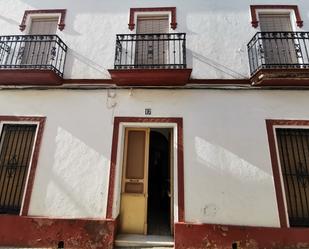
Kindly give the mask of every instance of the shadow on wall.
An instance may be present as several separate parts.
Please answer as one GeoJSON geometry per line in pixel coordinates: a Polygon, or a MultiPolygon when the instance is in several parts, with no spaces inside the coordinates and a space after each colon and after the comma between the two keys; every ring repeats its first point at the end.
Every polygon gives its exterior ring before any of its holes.
{"type": "Polygon", "coordinates": [[[93,60],[91,60],[85,56],[75,50],[68,48],[67,56],[65,65],[65,74],[64,72],[65,78],[67,78],[66,75],[72,75],[73,67],[75,61],[79,61],[83,64],[95,71],[101,75],[104,75],[104,78],[110,78],[110,75],[107,70],[105,70],[103,69],[107,67],[106,66],[98,64],[93,60]]]}
{"type": "Polygon", "coordinates": [[[199,171],[199,175],[194,175],[195,179],[193,184],[206,190],[202,193],[195,191],[190,192],[192,202],[199,203],[194,207],[199,216],[200,222],[223,222],[221,223],[232,222],[229,224],[253,224],[257,222],[257,217],[263,213],[263,218],[258,221],[262,223],[271,223],[276,212],[274,203],[274,199],[271,192],[274,188],[272,175],[263,170],[221,146],[211,143],[200,137],[195,137],[194,142],[196,157],[195,168],[195,172],[199,171]]]}
{"type": "MultiPolygon", "coordinates": [[[[74,25],[76,17],[82,14],[90,13],[115,14],[120,14],[129,16],[129,7],[140,7],[177,6],[177,21],[178,25],[177,32],[186,32],[188,36],[193,36],[197,34],[188,28],[187,20],[189,15],[193,13],[213,13],[220,12],[220,14],[229,13],[236,16],[244,13],[247,17],[248,25],[247,29],[250,30],[250,16],[249,7],[252,2],[251,0],[235,2],[236,1],[199,0],[194,0],[190,1],[184,0],[173,0],[159,1],[163,3],[135,0],[119,0],[109,2],[96,0],[90,0],[86,2],[82,1],[69,0],[55,1],[19,0],[29,5],[29,9],[43,9],[65,8],[68,10],[66,20],[66,29],[62,32],[74,36],[82,35],[74,25]]],[[[187,50],[188,56],[187,55],[188,67],[192,67],[194,59],[215,70],[215,74],[226,76],[236,79],[248,78],[248,75],[242,72],[233,71],[233,65],[225,65],[207,57],[197,54],[192,51],[187,50]]],[[[96,71],[107,75],[107,72],[100,70],[101,66],[92,61],[87,60],[83,55],[71,51],[72,59],[68,59],[68,65],[73,64],[73,61],[79,59],[82,63],[86,64],[96,71]]],[[[255,30],[251,30],[248,34],[248,38],[243,40],[244,43],[250,40],[255,30]]],[[[229,21],[224,18],[218,23],[213,24],[223,26],[229,21]]],[[[298,3],[300,10],[305,7],[305,1],[302,3],[298,3]]],[[[271,4],[283,4],[278,0],[274,0],[271,4]]],[[[100,49],[98,53],[104,54],[107,50],[100,49]]],[[[247,61],[239,61],[240,65],[244,63],[248,65],[247,61]]],[[[237,58],[243,59],[244,56],[238,55],[237,58]]],[[[127,20],[123,25],[127,29],[127,20]]],[[[66,70],[72,70],[69,65],[66,70]]],[[[70,71],[67,71],[66,75],[70,75],[70,71]]],[[[302,16],[305,20],[305,15],[303,12],[302,16]]],[[[14,20],[6,20],[9,22],[14,22],[14,20]]],[[[91,26],[91,20],[89,20],[89,26],[91,26]]],[[[112,46],[115,46],[114,41],[112,46]]],[[[129,34],[131,31],[127,30],[129,34]]]]}
{"type": "Polygon", "coordinates": [[[36,193],[33,197],[36,201],[41,200],[39,203],[40,207],[35,203],[37,209],[44,213],[44,210],[57,216],[69,217],[74,216],[86,217],[105,216],[105,207],[104,203],[107,196],[104,192],[106,188],[105,184],[107,181],[105,165],[109,166],[109,160],[95,150],[66,130],[59,126],[55,131],[55,133],[49,134],[50,138],[54,137],[55,143],[55,151],[49,151],[49,155],[54,155],[54,161],[49,166],[41,169],[37,184],[36,193]],[[104,183],[104,176],[106,180],[104,183]]]}
{"type": "MultiPolygon", "coordinates": [[[[195,59],[200,62],[207,66],[212,68],[215,69],[216,72],[221,74],[222,75],[228,76],[234,79],[241,79],[248,78],[248,75],[243,74],[236,71],[227,66],[223,65],[223,64],[216,61],[200,54],[187,49],[187,57],[189,61],[188,62],[188,66],[189,64],[191,68],[192,67],[193,61],[193,59],[195,59]]],[[[205,69],[207,68],[206,66],[205,69]]]]}
{"type": "Polygon", "coordinates": [[[79,4],[83,1],[78,2],[75,0],[62,0],[60,4],[56,2],[52,1],[43,1],[45,2],[34,0],[20,0],[31,6],[37,8],[55,8],[60,6],[65,7],[65,6],[69,7],[74,10],[78,9],[80,13],[85,13],[90,12],[94,13],[103,12],[121,12],[129,6],[132,7],[151,7],[170,6],[182,6],[188,12],[199,12],[207,10],[208,11],[220,10],[221,11],[239,11],[243,10],[244,6],[248,6],[250,4],[250,0],[242,4],[237,4],[233,1],[227,2],[212,0],[204,1],[206,0],[194,0],[190,1],[184,0],[166,0],[164,4],[159,3],[160,6],[158,6],[158,3],[145,1],[143,4],[140,0],[129,0],[109,1],[107,5],[107,1],[88,0],[86,4],[79,4]]]}
{"type": "Polygon", "coordinates": [[[218,145],[214,145],[199,137],[195,137],[195,149],[197,156],[198,161],[201,162],[220,174],[226,174],[235,178],[240,181],[245,182],[258,182],[271,179],[272,177],[270,174],[257,167],[228,150],[218,145]]]}
{"type": "MultiPolygon", "coordinates": [[[[20,0],[30,6],[28,9],[45,9],[64,8],[68,10],[66,18],[66,27],[63,32],[68,35],[77,36],[82,35],[74,24],[77,16],[88,13],[116,14],[127,15],[129,18],[129,7],[152,7],[177,6],[177,19],[178,27],[176,32],[186,32],[188,36],[197,35],[193,31],[189,29],[187,23],[188,15],[193,13],[210,12],[235,12],[235,16],[242,12],[249,12],[249,2],[235,4],[233,1],[228,2],[213,0],[194,0],[190,1],[184,0],[170,0],[164,1],[164,4],[154,2],[134,0],[108,1],[108,5],[106,1],[90,0],[86,2],[82,1],[68,0],[54,1],[20,0]]],[[[224,75],[236,79],[245,78],[249,77],[238,72],[234,71],[229,67],[217,62],[212,59],[198,55],[188,49],[187,52],[187,64],[190,69],[193,65],[193,60],[199,61],[215,70],[216,74],[224,75]]],[[[73,63],[77,60],[86,65],[103,76],[110,77],[107,71],[101,69],[110,65],[104,65],[104,67],[98,64],[93,60],[89,60],[83,55],[73,50],[69,50],[65,75],[71,75],[73,63]]],[[[99,54],[104,54],[104,48],[97,48],[99,54]]],[[[124,31],[127,27],[127,21],[123,23],[124,31]]],[[[97,34],[104,34],[104,26],[101,33],[99,29],[97,34]]],[[[114,37],[113,38],[112,46],[115,46],[114,37]]],[[[105,39],[109,36],[114,34],[106,34],[105,39]]],[[[91,26],[91,19],[87,25],[91,26]]],[[[112,66],[113,61],[109,62],[112,66]]],[[[249,14],[248,16],[248,24],[249,22],[249,14]]],[[[129,34],[130,30],[126,30],[129,34]]]]}
{"type": "Polygon", "coordinates": [[[20,25],[20,23],[13,19],[5,17],[5,16],[0,15],[0,19],[1,19],[8,23],[13,25],[18,26],[20,25]]]}
{"type": "MultiPolygon", "coordinates": [[[[80,14],[91,13],[125,13],[129,16],[129,7],[153,7],[176,6],[178,7],[177,12],[177,21],[179,29],[179,32],[187,32],[190,36],[191,32],[187,27],[186,22],[188,13],[192,13],[208,11],[232,11],[237,12],[244,11],[248,11],[249,3],[235,4],[232,0],[231,2],[212,0],[204,1],[206,0],[194,0],[190,1],[184,0],[170,0],[164,1],[164,4],[160,3],[145,1],[144,2],[136,0],[124,0],[108,1],[108,5],[106,1],[90,0],[86,2],[82,1],[69,0],[55,1],[20,0],[29,5],[29,9],[45,9],[66,8],[68,11],[66,19],[66,33],[73,35],[81,35],[78,31],[73,29],[74,18],[80,14]],[[74,16],[70,15],[74,12],[74,16]]],[[[122,24],[127,27],[127,23],[122,24]]]]}

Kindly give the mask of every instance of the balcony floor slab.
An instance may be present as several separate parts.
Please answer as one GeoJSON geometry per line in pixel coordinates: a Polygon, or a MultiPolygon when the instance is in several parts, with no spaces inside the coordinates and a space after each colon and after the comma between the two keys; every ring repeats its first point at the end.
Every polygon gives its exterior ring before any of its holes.
{"type": "Polygon", "coordinates": [[[250,79],[252,85],[259,86],[286,86],[290,87],[305,86],[309,86],[309,68],[298,68],[294,69],[288,68],[269,68],[265,69],[265,68],[257,71],[250,79]]]}
{"type": "Polygon", "coordinates": [[[61,77],[52,70],[44,69],[0,69],[0,85],[22,85],[20,86],[29,85],[61,85],[63,81],[63,78],[61,77]]]}
{"type": "Polygon", "coordinates": [[[187,84],[190,78],[191,73],[193,69],[108,69],[109,72],[113,81],[114,81],[116,85],[121,86],[182,86],[187,84]]]}

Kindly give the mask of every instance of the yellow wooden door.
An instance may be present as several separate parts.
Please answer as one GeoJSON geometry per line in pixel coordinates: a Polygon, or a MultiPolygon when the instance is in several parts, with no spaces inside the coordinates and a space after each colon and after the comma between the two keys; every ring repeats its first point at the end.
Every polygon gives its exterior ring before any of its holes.
{"type": "Polygon", "coordinates": [[[124,233],[147,234],[147,217],[148,171],[149,140],[150,128],[127,128],[125,134],[125,145],[124,156],[123,171],[122,184],[121,197],[120,220],[120,232],[124,233]]]}

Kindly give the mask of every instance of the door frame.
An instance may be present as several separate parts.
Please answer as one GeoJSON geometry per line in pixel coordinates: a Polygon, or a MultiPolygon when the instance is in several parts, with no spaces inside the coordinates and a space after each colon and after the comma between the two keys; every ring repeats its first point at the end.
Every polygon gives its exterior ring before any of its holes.
{"type": "Polygon", "coordinates": [[[107,201],[106,218],[111,219],[115,219],[119,216],[120,206],[121,183],[122,177],[122,164],[123,160],[125,128],[131,127],[150,128],[173,128],[174,160],[173,166],[174,168],[173,180],[174,184],[173,198],[174,196],[174,224],[177,222],[184,222],[184,179],[183,144],[183,119],[176,117],[159,117],[155,118],[135,117],[114,117],[114,123],[111,154],[108,194],[107,201]]]}
{"type": "Polygon", "coordinates": [[[309,125],[309,120],[299,120],[277,119],[265,119],[268,140],[271,163],[273,174],[273,179],[275,188],[280,226],[282,228],[290,228],[286,197],[284,184],[280,161],[278,145],[276,132],[276,128],[303,128],[308,129],[309,125]]]}

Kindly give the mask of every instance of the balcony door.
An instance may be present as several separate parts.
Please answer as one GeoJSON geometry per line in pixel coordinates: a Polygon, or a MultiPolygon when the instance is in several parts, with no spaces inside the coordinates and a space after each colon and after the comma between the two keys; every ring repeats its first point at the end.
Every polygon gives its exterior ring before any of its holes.
{"type": "Polygon", "coordinates": [[[37,37],[34,35],[53,35],[56,33],[58,22],[58,18],[42,18],[38,19],[32,19],[31,26],[28,34],[35,36],[30,36],[25,43],[23,55],[22,64],[37,65],[41,67],[45,65],[47,66],[51,64],[51,61],[54,56],[56,52],[55,39],[51,39],[47,37],[37,37]]]}
{"type": "Polygon", "coordinates": [[[144,16],[139,16],[137,19],[137,31],[135,55],[135,66],[142,68],[161,68],[166,64],[168,47],[168,42],[163,39],[168,39],[167,35],[169,28],[169,21],[168,16],[150,16],[152,17],[144,16]]]}
{"type": "Polygon", "coordinates": [[[293,32],[291,24],[290,15],[288,14],[260,14],[259,17],[260,27],[262,32],[271,32],[263,35],[263,42],[265,65],[289,65],[298,64],[296,49],[296,44],[291,34],[283,32],[293,32]]]}

